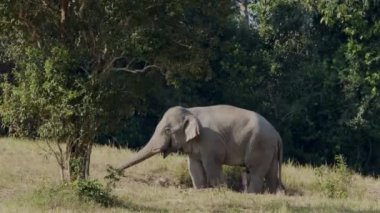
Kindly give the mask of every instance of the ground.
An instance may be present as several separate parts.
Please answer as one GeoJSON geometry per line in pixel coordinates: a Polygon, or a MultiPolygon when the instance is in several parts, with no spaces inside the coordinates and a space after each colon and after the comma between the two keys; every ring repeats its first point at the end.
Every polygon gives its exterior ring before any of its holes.
{"type": "MultiPolygon", "coordinates": [[[[143,212],[380,212],[380,180],[372,177],[349,172],[342,174],[350,178],[345,180],[329,167],[323,167],[301,166],[291,162],[285,162],[283,169],[283,181],[288,189],[286,194],[269,195],[269,194],[260,195],[244,194],[225,187],[217,189],[195,190],[183,184],[188,180],[186,170],[186,160],[185,156],[172,155],[165,159],[158,155],[139,164],[125,171],[125,177],[120,180],[111,193],[121,202],[110,207],[105,207],[95,202],[85,201],[78,199],[74,192],[61,187],[60,172],[54,157],[46,152],[46,143],[42,141],[34,141],[3,138],[0,142],[0,212],[143,212]],[[343,195],[335,192],[344,191],[343,195]],[[329,197],[330,192],[333,196],[329,197]]],[[[105,184],[107,165],[119,166],[131,156],[134,152],[124,149],[118,149],[106,146],[94,146],[91,162],[91,179],[96,179],[105,184]]]]}

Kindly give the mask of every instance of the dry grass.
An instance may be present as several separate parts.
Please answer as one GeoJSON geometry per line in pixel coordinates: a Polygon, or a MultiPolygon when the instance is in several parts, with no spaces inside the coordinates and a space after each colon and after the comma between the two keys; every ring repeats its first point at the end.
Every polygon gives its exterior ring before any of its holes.
{"type": "MultiPolygon", "coordinates": [[[[255,195],[238,193],[226,188],[217,189],[197,190],[179,186],[178,176],[186,171],[186,160],[183,156],[172,155],[165,159],[158,155],[130,169],[125,172],[126,177],[119,182],[113,192],[121,200],[121,204],[107,209],[97,204],[89,202],[84,203],[75,196],[72,191],[59,187],[59,170],[53,157],[46,154],[41,147],[45,146],[44,142],[19,140],[4,137],[0,142],[0,212],[44,212],[48,211],[59,212],[269,212],[356,212],[360,211],[375,212],[380,212],[380,180],[370,177],[364,177],[354,173],[349,189],[348,197],[343,199],[334,199],[326,197],[318,184],[316,169],[310,166],[300,166],[289,162],[284,165],[283,180],[291,195],[255,195]]],[[[106,173],[107,164],[118,166],[130,157],[134,153],[128,150],[119,150],[111,147],[97,146],[93,151],[91,172],[92,178],[102,181],[106,173]]]]}

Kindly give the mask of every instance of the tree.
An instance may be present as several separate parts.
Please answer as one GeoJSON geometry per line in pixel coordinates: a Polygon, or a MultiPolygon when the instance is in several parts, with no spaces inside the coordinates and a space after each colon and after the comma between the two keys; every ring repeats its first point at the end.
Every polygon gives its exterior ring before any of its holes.
{"type": "Polygon", "coordinates": [[[329,27],[339,29],[340,36],[346,38],[336,53],[334,62],[331,68],[338,72],[342,87],[342,92],[344,95],[344,100],[346,104],[344,108],[344,124],[350,132],[350,143],[344,147],[346,153],[350,153],[351,158],[351,162],[356,168],[360,168],[371,171],[380,171],[380,156],[374,150],[380,149],[380,123],[377,117],[380,111],[380,97],[379,93],[380,85],[380,76],[379,72],[380,58],[380,24],[380,4],[375,1],[367,1],[359,2],[350,0],[346,0],[341,2],[322,1],[318,4],[314,3],[322,15],[321,22],[329,27]]]}
{"type": "Polygon", "coordinates": [[[258,14],[259,28],[260,34],[265,42],[271,68],[276,80],[272,87],[276,92],[272,104],[274,116],[281,127],[288,148],[286,153],[302,162],[320,163],[333,162],[335,155],[342,154],[346,155],[349,165],[359,170],[370,172],[380,171],[378,166],[379,156],[373,153],[373,148],[379,146],[379,126],[375,115],[379,113],[378,77],[377,59],[379,55],[378,42],[378,15],[379,5],[369,1],[365,4],[355,1],[315,1],[277,0],[275,1],[259,1],[253,5],[254,11],[258,14]]]}
{"type": "Polygon", "coordinates": [[[137,87],[126,84],[138,80],[145,81],[144,76],[149,75],[150,71],[157,70],[164,73],[169,81],[173,75],[207,75],[209,66],[207,58],[212,57],[212,45],[215,37],[213,27],[208,25],[208,20],[226,19],[232,11],[231,1],[211,1],[206,4],[192,1],[164,1],[160,2],[108,0],[97,1],[91,0],[72,1],[68,0],[53,1],[45,0],[39,1],[4,1],[0,3],[1,21],[0,39],[8,60],[14,61],[16,66],[12,73],[15,77],[15,81],[7,80],[3,85],[2,118],[15,134],[36,137],[41,137],[66,142],[67,166],[71,180],[89,176],[89,166],[92,144],[101,128],[114,125],[109,123],[114,114],[119,115],[115,122],[120,122],[132,114],[148,92],[152,92],[150,85],[142,83],[137,87]],[[124,79],[123,84],[119,79],[124,79]]]}

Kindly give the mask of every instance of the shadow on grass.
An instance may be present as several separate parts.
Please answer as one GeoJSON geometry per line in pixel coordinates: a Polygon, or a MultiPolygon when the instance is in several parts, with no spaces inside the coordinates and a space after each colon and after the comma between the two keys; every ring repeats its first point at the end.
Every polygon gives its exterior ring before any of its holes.
{"type": "Polygon", "coordinates": [[[287,187],[285,189],[285,195],[290,196],[303,196],[304,194],[305,193],[300,190],[295,188],[287,187]]]}
{"type": "Polygon", "coordinates": [[[136,204],[130,201],[124,201],[118,198],[116,198],[113,203],[106,207],[107,208],[117,208],[131,211],[136,212],[168,212],[168,210],[166,209],[157,208],[146,206],[136,204]]]}
{"type": "Polygon", "coordinates": [[[290,204],[287,209],[291,212],[336,212],[355,213],[359,212],[362,213],[377,213],[380,211],[376,210],[356,210],[344,207],[335,207],[323,205],[316,206],[310,207],[291,206],[290,206],[290,204]]]}
{"type": "Polygon", "coordinates": [[[108,194],[103,197],[94,199],[94,197],[83,196],[79,196],[77,190],[71,186],[48,184],[32,191],[19,195],[13,200],[9,202],[10,205],[19,207],[20,208],[25,208],[25,207],[36,210],[47,211],[53,209],[59,209],[74,210],[80,212],[87,212],[94,208],[114,210],[112,209],[118,209],[129,212],[168,212],[168,209],[150,207],[136,204],[128,200],[123,200],[116,196],[117,195],[108,194]]]}

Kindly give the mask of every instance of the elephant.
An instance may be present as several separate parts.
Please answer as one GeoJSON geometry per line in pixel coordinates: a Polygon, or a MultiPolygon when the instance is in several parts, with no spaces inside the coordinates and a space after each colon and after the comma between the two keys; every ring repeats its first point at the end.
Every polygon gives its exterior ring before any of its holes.
{"type": "Polygon", "coordinates": [[[119,167],[119,171],[123,171],[128,168],[145,160],[156,154],[161,153],[164,158],[169,154],[173,152],[185,153],[188,157],[188,169],[192,180],[193,186],[196,189],[221,186],[224,182],[222,165],[240,166],[246,169],[246,179],[247,185],[245,191],[249,193],[263,193],[265,187],[270,193],[274,193],[285,190],[281,180],[281,166],[283,155],[282,140],[279,134],[273,126],[262,116],[255,112],[229,105],[216,105],[210,106],[187,108],[180,106],[176,106],[167,110],[158,124],[149,142],[128,161],[123,166],[119,167]]]}

